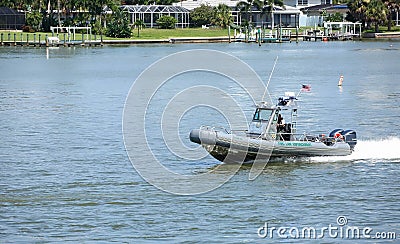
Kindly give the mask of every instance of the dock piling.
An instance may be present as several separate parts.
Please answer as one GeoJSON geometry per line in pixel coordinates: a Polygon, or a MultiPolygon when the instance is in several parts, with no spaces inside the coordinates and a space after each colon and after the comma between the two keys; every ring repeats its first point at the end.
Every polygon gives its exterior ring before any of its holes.
{"type": "Polygon", "coordinates": [[[231,32],[230,34],[231,30],[230,25],[228,25],[228,42],[231,43],[231,32]]]}

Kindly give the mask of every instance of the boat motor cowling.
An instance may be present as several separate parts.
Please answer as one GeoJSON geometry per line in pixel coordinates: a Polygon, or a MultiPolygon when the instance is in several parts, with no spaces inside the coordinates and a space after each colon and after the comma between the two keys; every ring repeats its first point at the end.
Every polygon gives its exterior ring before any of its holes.
{"type": "Polygon", "coordinates": [[[347,142],[350,146],[351,150],[353,151],[355,146],[357,143],[357,139],[356,132],[353,130],[347,130],[342,133],[341,133],[344,137],[345,138],[345,142],[347,142]]]}
{"type": "Polygon", "coordinates": [[[338,133],[342,135],[343,135],[344,130],[342,129],[334,129],[334,130],[330,132],[329,137],[334,137],[336,133],[338,133]]]}

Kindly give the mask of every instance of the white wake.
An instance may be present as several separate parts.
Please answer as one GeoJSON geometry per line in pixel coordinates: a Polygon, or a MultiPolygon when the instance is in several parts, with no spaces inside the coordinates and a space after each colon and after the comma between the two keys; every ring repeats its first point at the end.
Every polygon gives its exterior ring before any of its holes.
{"type": "Polygon", "coordinates": [[[379,160],[389,160],[400,161],[400,138],[394,137],[384,139],[376,140],[365,140],[367,141],[360,140],[358,141],[354,151],[351,155],[347,156],[340,156],[318,157],[312,157],[309,159],[313,162],[322,162],[345,161],[372,160],[374,161],[379,160]]]}

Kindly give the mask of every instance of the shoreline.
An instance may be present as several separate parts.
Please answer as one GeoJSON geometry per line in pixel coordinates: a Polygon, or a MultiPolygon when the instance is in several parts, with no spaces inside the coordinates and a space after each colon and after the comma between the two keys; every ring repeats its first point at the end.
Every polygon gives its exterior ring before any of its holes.
{"type": "MultiPolygon", "coordinates": [[[[162,44],[195,43],[226,43],[245,42],[245,40],[232,37],[230,38],[226,36],[222,36],[218,37],[175,37],[160,39],[119,39],[111,40],[113,39],[93,40],[79,40],[71,41],[58,39],[54,42],[47,40],[49,39],[43,40],[6,40],[2,39],[0,42],[0,46],[32,46],[59,47],[63,46],[67,47],[76,46],[89,47],[93,46],[114,45],[126,45],[149,44],[162,44]]],[[[377,40],[389,40],[400,41],[400,32],[392,32],[390,33],[364,33],[361,38],[353,38],[347,40],[360,41],[366,40],[370,41],[377,40]]],[[[263,40],[262,43],[276,43],[305,41],[312,42],[318,42],[313,36],[298,35],[297,37],[295,36],[286,37],[281,40],[277,39],[273,41],[263,40]]],[[[249,40],[248,43],[256,43],[256,40],[249,40]]],[[[332,39],[328,41],[348,41],[346,40],[338,40],[332,39]]],[[[317,37],[319,43],[323,38],[317,37]]]]}
{"type": "Polygon", "coordinates": [[[400,32],[388,32],[384,33],[365,33],[363,34],[363,38],[381,39],[393,39],[400,38],[400,32]]]}

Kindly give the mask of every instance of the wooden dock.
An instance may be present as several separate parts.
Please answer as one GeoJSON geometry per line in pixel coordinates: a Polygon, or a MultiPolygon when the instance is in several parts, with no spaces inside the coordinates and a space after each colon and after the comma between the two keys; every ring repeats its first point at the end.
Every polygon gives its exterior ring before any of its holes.
{"type": "Polygon", "coordinates": [[[103,45],[100,41],[95,40],[97,41],[92,40],[94,41],[83,41],[85,42],[79,41],[70,41],[55,43],[50,43],[43,41],[40,42],[36,41],[37,42],[29,41],[4,41],[0,43],[1,46],[23,46],[44,47],[60,47],[65,46],[63,47],[82,46],[99,46],[103,45]]]}
{"type": "Polygon", "coordinates": [[[352,40],[356,38],[359,38],[359,35],[346,34],[342,34],[340,35],[325,35],[327,36],[321,35],[301,35],[301,38],[305,41],[343,41],[352,40]]]}
{"type": "Polygon", "coordinates": [[[18,46],[59,47],[63,46],[67,47],[78,46],[90,46],[113,45],[120,45],[143,44],[156,44],[179,43],[205,43],[232,42],[239,41],[235,39],[227,37],[185,37],[162,39],[125,39],[103,40],[98,40],[98,36],[93,39],[86,40],[82,40],[83,38],[79,40],[71,40],[68,36],[64,35],[60,35],[61,39],[57,36],[49,35],[43,35],[39,34],[38,36],[35,35],[33,39],[29,39],[29,35],[18,34],[10,35],[11,34],[5,35],[4,36],[2,32],[0,39],[0,46],[18,46]]]}

